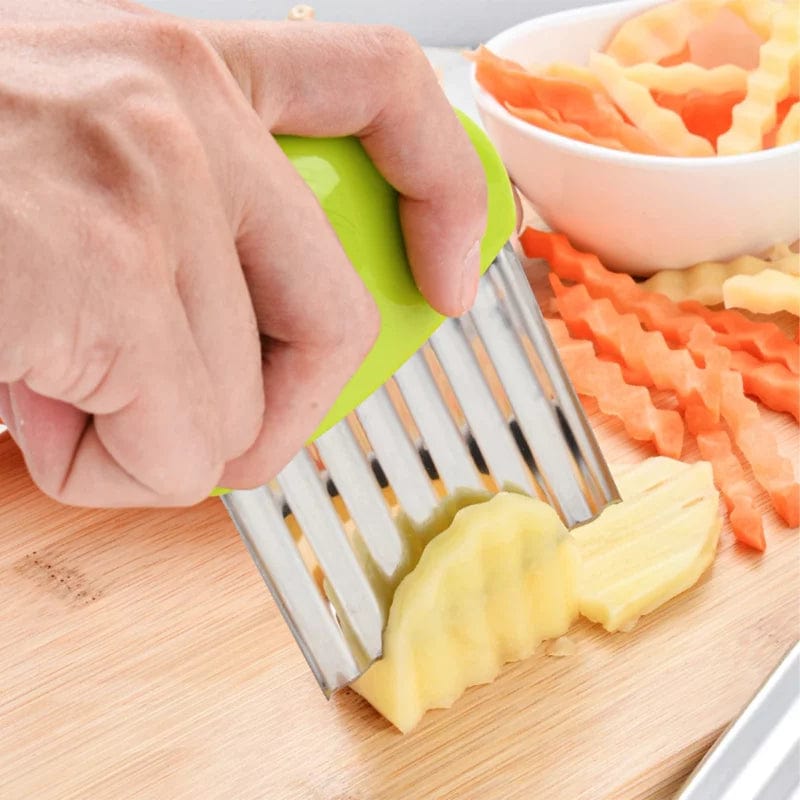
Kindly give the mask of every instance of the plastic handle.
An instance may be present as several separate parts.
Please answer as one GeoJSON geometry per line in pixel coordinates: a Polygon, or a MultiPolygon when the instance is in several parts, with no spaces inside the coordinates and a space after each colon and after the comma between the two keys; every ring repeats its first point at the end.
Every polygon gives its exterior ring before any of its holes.
{"type": "MultiPolygon", "coordinates": [[[[429,306],[415,285],[406,256],[397,210],[397,193],[380,174],[355,137],[309,139],[282,135],[276,139],[286,155],[317,197],[337,234],[348,257],[374,298],[381,316],[381,331],[370,353],[345,387],[311,438],[315,439],[342,419],[386,381],[422,346],[445,318],[429,306]]],[[[482,271],[486,270],[512,234],[517,216],[509,180],[501,159],[482,130],[461,112],[457,113],[482,162],[486,176],[488,193],[488,223],[481,247],[482,271]]],[[[459,191],[455,182],[453,192],[459,191]]]]}

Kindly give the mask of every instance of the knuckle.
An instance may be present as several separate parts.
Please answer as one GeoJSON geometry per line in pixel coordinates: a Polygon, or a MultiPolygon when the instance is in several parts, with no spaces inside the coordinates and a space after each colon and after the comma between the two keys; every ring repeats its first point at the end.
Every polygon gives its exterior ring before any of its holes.
{"type": "MultiPolygon", "coordinates": [[[[205,160],[205,152],[195,128],[178,105],[158,94],[147,97],[130,96],[121,106],[119,119],[140,150],[144,151],[149,161],[168,174],[190,167],[196,171],[205,160]]],[[[146,174],[153,174],[145,169],[146,174]]]]}
{"type": "Polygon", "coordinates": [[[413,36],[403,29],[389,25],[378,25],[372,27],[372,33],[381,54],[392,66],[392,70],[396,69],[396,63],[398,59],[404,61],[404,66],[410,63],[421,63],[425,61],[424,55],[419,45],[413,36]]]}
{"type": "Polygon", "coordinates": [[[161,63],[171,64],[187,72],[193,72],[214,62],[214,50],[202,35],[184,20],[164,15],[153,15],[140,18],[139,30],[149,53],[158,57],[161,63]]]}

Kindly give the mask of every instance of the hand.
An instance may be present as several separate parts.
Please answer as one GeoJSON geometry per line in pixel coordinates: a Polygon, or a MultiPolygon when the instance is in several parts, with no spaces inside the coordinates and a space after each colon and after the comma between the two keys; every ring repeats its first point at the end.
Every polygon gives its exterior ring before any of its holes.
{"type": "Polygon", "coordinates": [[[358,135],[381,172],[401,193],[400,214],[414,276],[430,303],[445,314],[459,314],[474,301],[479,272],[477,244],[485,226],[485,186],[479,162],[419,49],[408,36],[393,29],[304,23],[217,24],[184,22],[122,0],[0,0],[0,393],[0,409],[39,487],[61,502],[91,506],[180,505],[199,501],[218,483],[234,487],[255,486],[274,476],[309,436],[372,344],[380,325],[375,307],[312,194],[283,155],[270,134],[321,136],[358,135]]]}

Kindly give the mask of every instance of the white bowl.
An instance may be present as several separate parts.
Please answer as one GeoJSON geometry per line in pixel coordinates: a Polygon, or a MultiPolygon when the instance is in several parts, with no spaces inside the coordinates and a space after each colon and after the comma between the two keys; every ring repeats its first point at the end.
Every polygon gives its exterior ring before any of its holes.
{"type": "MultiPolygon", "coordinates": [[[[800,142],[751,154],[697,158],[640,155],[587,144],[541,130],[514,117],[478,85],[472,67],[472,88],[483,124],[505,162],[511,178],[550,227],[567,235],[576,246],[597,254],[609,267],[644,276],[660,269],[682,268],[704,260],[721,260],[760,252],[779,241],[793,242],[800,237],[800,142]]],[[[586,64],[591,50],[601,50],[621,21],[658,2],[651,0],[635,0],[567,11],[530,20],[500,33],[485,45],[496,54],[528,65],[562,61],[586,64]]]]}

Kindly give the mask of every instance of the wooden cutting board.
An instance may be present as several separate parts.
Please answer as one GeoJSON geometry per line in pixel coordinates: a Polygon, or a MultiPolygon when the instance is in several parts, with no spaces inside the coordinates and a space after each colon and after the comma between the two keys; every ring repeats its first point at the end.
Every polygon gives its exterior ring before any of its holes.
{"type": "MultiPolygon", "coordinates": [[[[539,652],[525,662],[508,666],[494,684],[470,689],[450,710],[429,713],[417,730],[404,738],[349,689],[326,703],[218,500],[185,511],[88,511],[61,507],[36,492],[8,435],[0,441],[0,798],[4,800],[183,800],[624,800],[669,798],[715,738],[744,705],[800,633],[798,533],[782,527],[763,499],[769,544],[763,557],[737,547],[726,528],[715,565],[697,586],[641,622],[633,633],[612,635],[584,622],[574,627],[575,655],[558,659],[539,652]]],[[[609,461],[631,461],[652,453],[629,442],[618,423],[589,408],[609,461]]],[[[798,456],[798,427],[787,415],[765,414],[788,456],[798,456]]]]}

